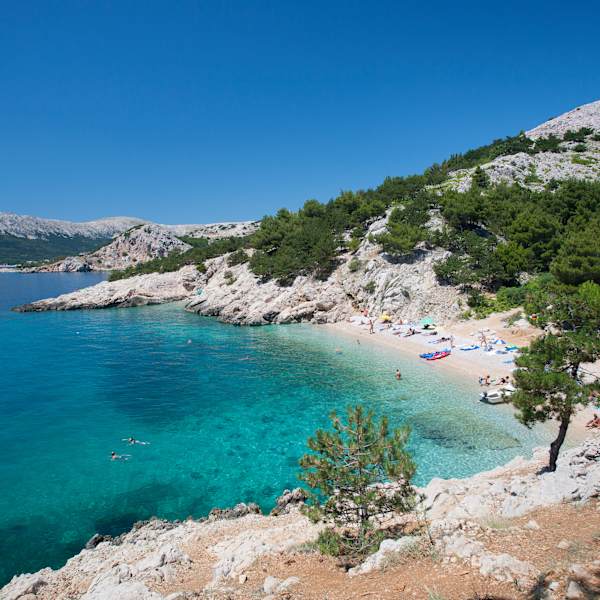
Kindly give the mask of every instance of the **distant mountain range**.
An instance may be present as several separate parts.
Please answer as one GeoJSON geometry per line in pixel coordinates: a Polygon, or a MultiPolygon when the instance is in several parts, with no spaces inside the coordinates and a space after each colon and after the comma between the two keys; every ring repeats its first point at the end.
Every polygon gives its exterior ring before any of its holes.
{"type": "MultiPolygon", "coordinates": [[[[35,217],[0,211],[0,264],[18,264],[31,261],[51,260],[93,251],[107,244],[117,235],[136,226],[152,222],[143,219],[132,217],[112,217],[84,222],[75,222],[35,217]]],[[[253,222],[229,222],[227,223],[175,225],[167,225],[161,226],[178,236],[187,235],[194,237],[219,237],[225,234],[232,235],[241,235],[253,229],[253,222]]]]}

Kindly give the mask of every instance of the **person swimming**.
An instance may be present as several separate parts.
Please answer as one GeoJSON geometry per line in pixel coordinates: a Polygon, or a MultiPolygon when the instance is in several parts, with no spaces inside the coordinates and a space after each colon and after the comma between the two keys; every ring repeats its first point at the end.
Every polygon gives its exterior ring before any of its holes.
{"type": "Polygon", "coordinates": [[[401,380],[402,376],[401,377],[401,373],[399,369],[397,369],[395,374],[395,378],[398,380],[401,380]]]}
{"type": "Polygon", "coordinates": [[[129,459],[130,455],[120,455],[118,454],[114,451],[112,451],[110,457],[111,461],[115,461],[120,460],[125,461],[129,459]]]}
{"type": "Polygon", "coordinates": [[[141,445],[150,445],[150,442],[147,442],[138,440],[132,436],[131,436],[127,438],[122,438],[122,442],[123,441],[127,442],[130,445],[136,445],[134,444],[141,445]]]}

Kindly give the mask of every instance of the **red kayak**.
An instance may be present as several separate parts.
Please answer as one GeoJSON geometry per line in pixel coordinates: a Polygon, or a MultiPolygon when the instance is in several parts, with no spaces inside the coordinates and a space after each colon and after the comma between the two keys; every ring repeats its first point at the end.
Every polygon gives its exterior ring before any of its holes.
{"type": "Polygon", "coordinates": [[[426,357],[426,360],[437,360],[448,356],[452,353],[449,351],[442,351],[440,352],[436,352],[431,355],[432,356],[426,357]]]}

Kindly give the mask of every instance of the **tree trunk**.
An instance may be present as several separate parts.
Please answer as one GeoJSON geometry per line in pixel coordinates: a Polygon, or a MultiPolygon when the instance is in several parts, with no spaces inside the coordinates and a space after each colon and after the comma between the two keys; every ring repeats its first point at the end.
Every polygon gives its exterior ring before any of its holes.
{"type": "Polygon", "coordinates": [[[551,443],[549,460],[548,471],[552,472],[556,471],[556,465],[560,449],[565,439],[570,421],[571,413],[562,417],[560,423],[559,432],[557,438],[551,443]]]}

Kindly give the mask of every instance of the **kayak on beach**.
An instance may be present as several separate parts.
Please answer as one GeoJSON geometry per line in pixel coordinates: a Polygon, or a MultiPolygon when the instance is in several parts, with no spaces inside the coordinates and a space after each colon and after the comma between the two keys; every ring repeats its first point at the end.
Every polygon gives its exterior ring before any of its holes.
{"type": "Polygon", "coordinates": [[[427,353],[427,355],[419,355],[423,358],[430,361],[433,360],[437,360],[448,356],[452,353],[451,352],[450,350],[442,350],[444,351],[440,351],[432,353],[427,353]]]}

